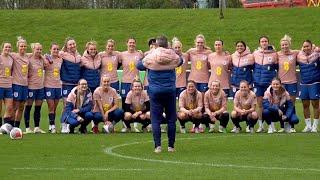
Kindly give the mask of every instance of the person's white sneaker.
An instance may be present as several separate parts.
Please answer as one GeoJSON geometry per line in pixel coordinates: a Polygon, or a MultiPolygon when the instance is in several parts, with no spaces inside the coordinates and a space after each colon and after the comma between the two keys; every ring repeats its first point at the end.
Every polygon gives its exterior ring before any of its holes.
{"type": "Polygon", "coordinates": [[[134,129],[134,132],[138,133],[142,132],[136,127],[132,128],[134,129]]]}
{"type": "Polygon", "coordinates": [[[237,127],[235,125],[231,131],[233,133],[235,133],[237,129],[237,127]]]}
{"type": "Polygon", "coordinates": [[[57,132],[56,131],[55,125],[50,125],[49,128],[49,132],[53,134],[57,132]]]}
{"type": "Polygon", "coordinates": [[[273,126],[269,125],[268,132],[266,133],[271,134],[274,132],[272,127],[273,126]]]}
{"type": "Polygon", "coordinates": [[[277,132],[280,133],[282,133],[286,130],[284,128],[280,128],[277,132]]]}
{"type": "Polygon", "coordinates": [[[259,127],[256,132],[259,133],[264,132],[263,121],[262,120],[258,120],[257,122],[259,127]]]}
{"type": "Polygon", "coordinates": [[[134,132],[138,133],[142,132],[138,129],[138,123],[136,122],[134,122],[134,129],[133,127],[134,131],[134,132]]]}
{"type": "Polygon", "coordinates": [[[161,146],[159,146],[155,148],[154,152],[157,153],[161,153],[162,149],[161,146]]]}
{"type": "Polygon", "coordinates": [[[186,134],[186,129],[182,127],[180,127],[180,133],[182,134],[186,134]]]}
{"type": "Polygon", "coordinates": [[[125,127],[124,126],[121,130],[122,133],[130,132],[130,129],[125,127]]]}
{"type": "Polygon", "coordinates": [[[151,132],[152,130],[152,125],[150,123],[147,127],[147,132],[151,132]]]}
{"type": "Polygon", "coordinates": [[[215,125],[210,123],[209,126],[209,131],[207,132],[212,133],[214,132],[214,129],[215,125]]]}
{"type": "Polygon", "coordinates": [[[25,132],[23,133],[26,134],[30,134],[35,132],[30,128],[26,128],[25,132]]]}
{"type": "Polygon", "coordinates": [[[62,123],[61,126],[61,133],[66,134],[70,132],[69,127],[67,123],[62,123]]]}
{"type": "Polygon", "coordinates": [[[224,133],[225,131],[224,132],[224,127],[220,126],[219,125],[218,132],[220,133],[224,133]]]}
{"type": "Polygon", "coordinates": [[[49,125],[49,132],[53,134],[57,132],[56,131],[55,125],[49,125]]]}
{"type": "Polygon", "coordinates": [[[250,129],[249,124],[246,128],[246,133],[250,133],[251,132],[250,129]]]}
{"type": "Polygon", "coordinates": [[[256,132],[259,133],[264,132],[264,130],[263,126],[259,126],[259,127],[256,132]]]}
{"type": "Polygon", "coordinates": [[[195,128],[194,129],[194,133],[199,133],[199,128],[197,127],[195,128]]]}
{"type": "Polygon", "coordinates": [[[254,128],[252,127],[250,127],[249,130],[252,135],[254,132],[254,128]]]}
{"type": "Polygon", "coordinates": [[[296,130],[293,128],[291,128],[290,131],[290,133],[296,133],[296,130]]]}
{"type": "Polygon", "coordinates": [[[291,126],[288,122],[284,122],[284,128],[285,132],[290,133],[291,126]]]}
{"type": "Polygon", "coordinates": [[[311,132],[312,129],[310,128],[312,127],[306,126],[305,127],[302,131],[303,132],[311,132]]]}
{"type": "Polygon", "coordinates": [[[168,147],[168,152],[175,152],[175,148],[171,147],[168,147]]]}
{"type": "Polygon", "coordinates": [[[274,122],[271,122],[272,131],[275,133],[278,131],[276,130],[274,122]]]}
{"type": "Polygon", "coordinates": [[[47,133],[38,127],[35,127],[34,129],[34,133],[38,133],[42,134],[47,133]]]}
{"type": "Polygon", "coordinates": [[[312,127],[311,132],[315,133],[318,132],[318,127],[319,119],[314,119],[314,121],[312,127]]]}

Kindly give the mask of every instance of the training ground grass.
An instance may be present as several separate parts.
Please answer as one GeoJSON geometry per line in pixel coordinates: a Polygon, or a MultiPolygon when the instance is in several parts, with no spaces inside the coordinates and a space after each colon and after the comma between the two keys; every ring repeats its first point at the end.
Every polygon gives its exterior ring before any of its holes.
{"type": "MultiPolygon", "coordinates": [[[[165,151],[166,143],[164,143],[164,152],[159,155],[153,154],[152,134],[126,134],[117,133],[110,135],[100,134],[76,135],[47,134],[41,135],[26,135],[22,141],[11,141],[7,135],[0,136],[0,179],[105,179],[109,178],[116,179],[215,179],[315,179],[319,176],[319,134],[288,134],[278,135],[256,134],[250,135],[216,134],[177,134],[177,152],[170,154],[165,151]],[[130,145],[122,145],[127,143],[135,143],[130,145]]],[[[293,9],[268,9],[262,10],[226,9],[224,20],[218,20],[218,10],[48,10],[0,11],[1,24],[0,29],[0,42],[8,41],[14,44],[18,35],[24,36],[30,42],[41,42],[44,46],[44,51],[47,52],[52,41],[62,44],[65,37],[72,36],[77,40],[79,52],[83,51],[85,43],[94,38],[100,45],[102,51],[105,39],[112,38],[118,42],[118,50],[125,50],[125,41],[130,36],[136,36],[138,48],[145,51],[147,47],[146,42],[148,38],[160,34],[164,34],[170,37],[178,36],[184,44],[184,50],[192,47],[194,37],[201,32],[207,37],[208,45],[212,47],[214,39],[220,38],[224,40],[226,49],[233,53],[235,40],[245,40],[252,49],[258,46],[258,36],[267,35],[271,38],[271,43],[278,47],[279,39],[286,33],[293,37],[293,49],[299,49],[304,39],[310,39],[319,45],[319,23],[320,9],[314,8],[295,8],[293,9]]],[[[301,123],[295,128],[300,132],[304,126],[301,103],[299,101],[296,108],[301,123]]],[[[41,128],[47,130],[48,125],[46,104],[43,104],[41,128]]],[[[60,103],[56,122],[58,127],[62,108],[60,103]]],[[[232,128],[231,122],[228,131],[232,128]]],[[[121,128],[118,124],[117,131],[121,128]]],[[[24,129],[24,123],[20,126],[24,129]]]]}
{"type": "MultiPolygon", "coordinates": [[[[166,134],[163,133],[163,151],[160,155],[153,153],[152,133],[119,133],[121,126],[119,122],[116,134],[91,134],[84,135],[76,134],[72,135],[56,134],[37,134],[25,135],[22,140],[12,140],[6,135],[0,136],[0,169],[1,179],[132,179],[207,179],[317,179],[320,174],[320,154],[319,134],[300,133],[290,134],[282,133],[270,134],[248,134],[244,133],[236,134],[211,134],[207,133],[201,134],[183,134],[177,133],[176,152],[172,153],[166,152],[167,145],[166,134]]],[[[43,105],[41,127],[46,130],[48,126],[46,105],[43,105]]],[[[301,103],[297,102],[298,117],[302,117],[301,103]]],[[[303,129],[305,123],[301,122],[296,128],[299,133],[303,129]]],[[[228,133],[232,127],[233,123],[229,122],[228,133]]],[[[233,105],[229,102],[229,111],[233,105]]],[[[61,124],[57,121],[57,127],[61,124]]],[[[241,123],[244,129],[245,124],[241,123]]]]}
{"type": "Polygon", "coordinates": [[[319,45],[320,13],[320,8],[286,8],[284,9],[229,9],[225,10],[225,18],[219,21],[219,12],[217,9],[195,10],[153,10],[56,10],[1,10],[0,13],[1,24],[0,29],[0,42],[7,41],[11,42],[15,44],[17,36],[22,35],[29,43],[34,42],[41,42],[44,46],[43,50],[47,53],[51,42],[55,42],[62,44],[66,37],[71,36],[76,39],[78,46],[78,50],[82,53],[86,42],[93,39],[99,43],[99,50],[103,50],[105,41],[110,38],[116,40],[118,50],[122,51],[126,49],[125,44],[127,38],[133,35],[137,40],[137,48],[144,51],[148,49],[147,43],[147,39],[162,34],[164,34],[171,38],[176,35],[181,40],[184,45],[184,51],[193,46],[193,42],[196,35],[201,33],[204,34],[207,40],[207,45],[213,48],[213,43],[215,39],[220,39],[224,40],[225,48],[231,52],[234,52],[234,43],[238,40],[244,40],[253,51],[258,45],[258,40],[261,35],[266,35],[270,37],[270,42],[279,50],[279,39],[288,33],[293,39],[292,47],[295,49],[300,49],[303,40],[308,39],[312,40],[319,45]]]}
{"type": "Polygon", "coordinates": [[[163,142],[164,151],[160,154],[153,153],[153,144],[151,140],[151,134],[117,134],[107,135],[52,135],[46,134],[25,136],[23,140],[17,141],[11,140],[5,136],[0,137],[1,146],[0,151],[0,157],[1,161],[0,168],[1,179],[218,179],[317,179],[320,174],[319,156],[320,150],[318,134],[275,134],[271,135],[263,134],[246,135],[242,134],[235,135],[227,134],[177,134],[176,152],[172,153],[166,152],[167,142],[163,142]]]}

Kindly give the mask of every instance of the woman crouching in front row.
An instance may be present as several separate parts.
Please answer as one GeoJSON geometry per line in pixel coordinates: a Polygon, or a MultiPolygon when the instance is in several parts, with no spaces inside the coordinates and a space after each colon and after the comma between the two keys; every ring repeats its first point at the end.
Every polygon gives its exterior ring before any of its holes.
{"type": "Polygon", "coordinates": [[[191,130],[192,133],[198,133],[200,132],[199,127],[202,116],[203,102],[202,93],[196,89],[196,84],[193,80],[189,80],[187,84],[187,89],[181,92],[181,93],[179,97],[179,110],[178,115],[177,115],[181,126],[180,127],[180,132],[182,133],[186,133],[185,127],[185,123],[189,121],[193,122],[193,126],[191,130]]]}
{"type": "Polygon", "coordinates": [[[234,128],[230,131],[234,133],[239,133],[241,129],[240,124],[240,122],[245,121],[249,127],[251,133],[253,133],[253,129],[255,124],[256,124],[258,117],[258,115],[256,111],[257,99],[255,93],[249,89],[249,84],[247,81],[243,80],[244,81],[241,81],[239,86],[240,88],[236,93],[234,99],[234,107],[232,112],[231,113],[231,118],[234,124],[234,128]]]}
{"type": "Polygon", "coordinates": [[[124,114],[124,120],[123,122],[125,127],[120,131],[123,132],[130,132],[131,128],[130,123],[134,122],[134,132],[141,132],[138,128],[138,123],[142,123],[142,131],[146,132],[151,131],[150,110],[150,102],[148,94],[147,96],[147,91],[143,90],[143,85],[139,79],[138,80],[134,80],[131,86],[131,90],[128,94],[125,101],[124,108],[125,113],[124,114]]]}
{"type": "Polygon", "coordinates": [[[205,93],[204,100],[205,109],[204,120],[206,125],[210,127],[209,132],[210,133],[214,131],[214,125],[216,121],[220,121],[218,132],[222,133],[226,133],[226,129],[229,119],[229,114],[227,111],[227,99],[226,95],[221,87],[220,82],[216,80],[212,81],[209,87],[209,90],[205,93]]]}
{"type": "Polygon", "coordinates": [[[272,84],[268,88],[264,94],[263,101],[263,120],[267,120],[266,121],[269,126],[268,131],[268,133],[272,133],[276,131],[274,126],[274,122],[283,121],[284,121],[285,127],[285,131],[287,132],[291,132],[291,126],[298,123],[300,121],[299,120],[294,111],[294,107],[289,94],[282,85],[280,79],[278,78],[274,78],[271,83],[272,84]]]}
{"type": "Polygon", "coordinates": [[[88,89],[87,81],[83,79],[80,79],[77,86],[74,88],[72,90],[68,96],[66,101],[66,105],[63,113],[61,119],[62,117],[62,122],[69,124],[69,133],[74,133],[74,129],[78,126],[81,125],[79,129],[80,133],[86,133],[87,131],[86,127],[90,122],[92,119],[92,117],[90,113],[93,105],[92,100],[92,94],[88,89]]]}

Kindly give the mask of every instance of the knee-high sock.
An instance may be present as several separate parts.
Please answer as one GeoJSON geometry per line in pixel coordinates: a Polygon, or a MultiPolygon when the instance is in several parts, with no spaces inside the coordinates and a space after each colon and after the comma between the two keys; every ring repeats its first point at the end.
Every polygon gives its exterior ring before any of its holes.
{"type": "Polygon", "coordinates": [[[40,123],[41,113],[41,106],[35,106],[34,115],[34,125],[35,127],[39,127],[40,123]]]}
{"type": "Polygon", "coordinates": [[[30,105],[28,105],[26,106],[25,107],[24,113],[25,127],[28,128],[30,127],[30,113],[32,106],[30,105]]]}
{"type": "Polygon", "coordinates": [[[51,125],[55,125],[55,113],[49,113],[48,117],[49,115],[49,124],[51,125]]]}

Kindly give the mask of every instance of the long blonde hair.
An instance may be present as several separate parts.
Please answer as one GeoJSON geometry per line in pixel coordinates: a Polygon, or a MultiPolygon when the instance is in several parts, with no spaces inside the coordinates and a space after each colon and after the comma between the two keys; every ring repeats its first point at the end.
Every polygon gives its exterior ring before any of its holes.
{"type": "Polygon", "coordinates": [[[211,48],[206,45],[206,41],[204,35],[202,34],[198,34],[195,39],[194,42],[196,45],[196,41],[199,37],[200,38],[204,40],[204,49],[206,50],[210,50],[211,48]]]}
{"type": "Polygon", "coordinates": [[[27,42],[22,36],[18,36],[17,38],[17,42],[16,45],[18,49],[19,47],[20,43],[25,43],[27,46],[27,42]]]}
{"type": "Polygon", "coordinates": [[[291,46],[291,37],[289,35],[285,34],[283,38],[281,38],[280,43],[280,45],[282,41],[286,41],[290,44],[288,45],[291,46]]]}
{"type": "Polygon", "coordinates": [[[182,44],[180,40],[176,37],[175,36],[172,40],[172,47],[173,47],[177,44],[179,44],[182,50],[182,44]]]}

